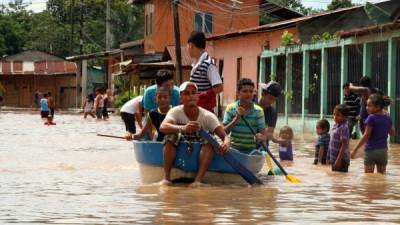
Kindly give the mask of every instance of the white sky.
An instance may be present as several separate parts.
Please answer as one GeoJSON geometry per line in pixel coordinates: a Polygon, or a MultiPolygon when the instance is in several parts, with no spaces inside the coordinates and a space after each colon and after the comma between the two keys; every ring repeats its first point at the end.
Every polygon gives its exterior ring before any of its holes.
{"type": "MultiPolygon", "coordinates": [[[[33,12],[38,12],[42,11],[46,8],[46,4],[47,0],[24,0],[22,1],[28,5],[27,9],[35,11],[33,12]]],[[[331,0],[301,0],[301,1],[305,6],[320,9],[326,9],[327,5],[330,4],[331,0]]],[[[368,1],[369,2],[374,3],[383,1],[385,0],[352,0],[353,3],[364,4],[368,1]]],[[[6,3],[11,2],[14,0],[0,0],[0,4],[8,4],[6,3]]]]}

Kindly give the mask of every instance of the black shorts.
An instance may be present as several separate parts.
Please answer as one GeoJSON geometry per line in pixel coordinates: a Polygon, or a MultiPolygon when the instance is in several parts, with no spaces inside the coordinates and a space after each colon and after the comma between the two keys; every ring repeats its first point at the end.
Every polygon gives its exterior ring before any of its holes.
{"type": "Polygon", "coordinates": [[[340,168],[336,170],[333,168],[333,163],[332,166],[332,171],[342,172],[346,172],[347,174],[349,166],[349,162],[342,160],[341,166],[340,168]]]}
{"type": "Polygon", "coordinates": [[[133,134],[136,133],[135,119],[135,115],[133,114],[128,113],[124,112],[121,112],[121,117],[125,124],[126,131],[128,131],[133,134]]]}
{"type": "Polygon", "coordinates": [[[107,107],[103,107],[102,114],[103,117],[108,117],[108,111],[107,107]]]}
{"type": "Polygon", "coordinates": [[[50,114],[54,119],[54,108],[50,108],[50,114]]]}
{"type": "Polygon", "coordinates": [[[49,112],[50,111],[41,111],[41,118],[48,118],[49,112]]]}

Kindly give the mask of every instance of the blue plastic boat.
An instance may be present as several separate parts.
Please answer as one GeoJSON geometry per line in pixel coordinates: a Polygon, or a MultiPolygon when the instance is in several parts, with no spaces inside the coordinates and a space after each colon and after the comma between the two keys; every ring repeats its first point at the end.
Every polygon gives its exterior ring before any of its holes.
{"type": "MultiPolygon", "coordinates": [[[[159,142],[147,141],[133,141],[135,157],[139,165],[141,173],[141,178],[144,183],[153,183],[161,180],[163,176],[163,144],[159,142]]],[[[199,165],[198,160],[200,152],[201,146],[199,143],[193,143],[191,148],[189,148],[187,143],[182,142],[182,143],[178,145],[176,159],[173,166],[172,179],[187,177],[191,178],[195,176],[199,165]]],[[[236,183],[243,180],[229,164],[224,159],[221,155],[215,154],[213,159],[209,167],[205,178],[205,182],[220,183],[236,183]]],[[[258,150],[254,150],[250,155],[242,153],[232,148],[230,148],[231,153],[237,160],[254,174],[259,173],[263,167],[265,159],[263,155],[258,150]]]]}

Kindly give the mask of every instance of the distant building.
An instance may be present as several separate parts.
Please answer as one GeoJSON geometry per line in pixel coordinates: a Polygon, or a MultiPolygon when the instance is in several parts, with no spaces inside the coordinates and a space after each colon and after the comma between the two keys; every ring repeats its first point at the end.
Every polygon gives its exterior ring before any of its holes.
{"type": "Polygon", "coordinates": [[[76,75],[77,71],[77,67],[75,63],[66,61],[62,58],[39,51],[30,50],[6,57],[0,59],[0,81],[6,90],[3,94],[3,105],[15,107],[29,107],[34,106],[34,96],[37,91],[44,93],[51,92],[56,102],[56,107],[65,108],[76,107],[77,101],[76,75]]]}

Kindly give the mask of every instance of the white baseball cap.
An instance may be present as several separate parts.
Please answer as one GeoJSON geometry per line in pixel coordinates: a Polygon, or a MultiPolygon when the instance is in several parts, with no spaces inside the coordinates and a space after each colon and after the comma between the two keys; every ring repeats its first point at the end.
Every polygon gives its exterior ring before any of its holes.
{"type": "Polygon", "coordinates": [[[188,81],[186,81],[182,83],[179,88],[180,92],[182,92],[186,90],[188,86],[193,86],[197,89],[195,90],[198,90],[198,88],[196,84],[192,82],[188,81]]]}

